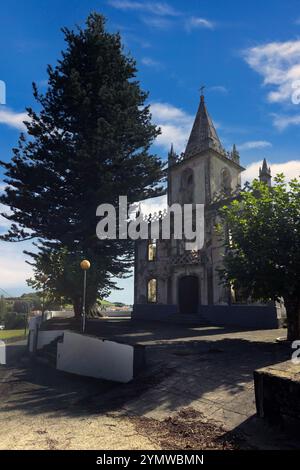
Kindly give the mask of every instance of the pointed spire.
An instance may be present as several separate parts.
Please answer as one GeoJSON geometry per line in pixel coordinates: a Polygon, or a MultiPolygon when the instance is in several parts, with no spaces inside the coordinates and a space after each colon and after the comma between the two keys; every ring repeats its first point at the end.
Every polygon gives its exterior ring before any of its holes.
{"type": "Polygon", "coordinates": [[[173,143],[171,143],[170,152],[169,150],[168,157],[170,158],[176,156],[175,151],[174,153],[174,148],[173,143]]]}
{"type": "Polygon", "coordinates": [[[271,177],[272,179],[271,173],[271,169],[267,164],[266,158],[264,158],[263,162],[262,167],[259,168],[259,180],[269,186],[271,186],[271,177]]]}
{"type": "Polygon", "coordinates": [[[266,158],[264,158],[262,168],[264,171],[268,171],[268,168],[266,158]]]}
{"type": "Polygon", "coordinates": [[[233,161],[239,164],[240,160],[240,155],[237,149],[235,144],[233,144],[233,148],[232,149],[231,154],[230,156],[233,161]]]}
{"type": "Polygon", "coordinates": [[[174,152],[173,142],[171,145],[170,151],[168,153],[168,164],[169,166],[173,165],[176,161],[176,156],[177,158],[175,151],[174,152]]]}
{"type": "Polygon", "coordinates": [[[212,121],[207,111],[203,94],[201,94],[199,107],[196,116],[190,136],[186,147],[185,154],[185,158],[188,158],[194,154],[211,148],[217,151],[217,152],[224,153],[222,146],[212,121]]]}

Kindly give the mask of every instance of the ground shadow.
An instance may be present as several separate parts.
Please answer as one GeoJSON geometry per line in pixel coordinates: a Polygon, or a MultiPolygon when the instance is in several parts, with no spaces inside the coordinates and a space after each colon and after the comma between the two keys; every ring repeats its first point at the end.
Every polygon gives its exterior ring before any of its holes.
{"type": "Polygon", "coordinates": [[[143,415],[161,408],[170,413],[182,406],[188,407],[193,401],[204,399],[213,406],[228,404],[234,410],[238,405],[238,400],[242,400],[245,387],[251,387],[253,379],[253,370],[286,360],[290,357],[290,350],[281,344],[237,338],[208,339],[206,334],[206,338],[183,344],[153,344],[147,347],[148,366],[140,376],[129,384],[119,384],[106,381],[84,378],[60,372],[35,362],[23,363],[12,369],[10,377],[5,381],[6,389],[6,396],[0,407],[0,411],[11,410],[21,410],[29,414],[50,413],[55,417],[56,413],[72,416],[124,411],[143,415]]]}
{"type": "MultiPolygon", "coordinates": [[[[140,321],[134,321],[126,319],[87,319],[85,332],[87,334],[120,342],[125,342],[128,344],[147,344],[171,341],[178,343],[194,338],[199,341],[199,337],[220,334],[249,331],[256,331],[253,329],[230,326],[215,326],[208,323],[204,324],[177,324],[162,322],[140,321]]],[[[81,323],[80,319],[70,318],[72,319],[63,319],[55,318],[44,323],[42,329],[49,330],[61,330],[68,329],[74,331],[81,332],[81,323]]]]}

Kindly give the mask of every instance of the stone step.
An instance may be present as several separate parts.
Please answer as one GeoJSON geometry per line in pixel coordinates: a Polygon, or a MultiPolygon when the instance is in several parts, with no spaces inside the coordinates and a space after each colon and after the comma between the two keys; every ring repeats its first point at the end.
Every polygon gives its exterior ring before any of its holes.
{"type": "Polygon", "coordinates": [[[182,314],[172,314],[174,315],[170,315],[166,316],[166,318],[161,320],[161,321],[166,322],[177,324],[188,324],[203,325],[207,325],[209,322],[200,315],[182,314]]]}
{"type": "Polygon", "coordinates": [[[50,365],[54,367],[56,367],[57,355],[57,346],[58,342],[62,340],[63,336],[63,335],[57,338],[50,343],[45,346],[40,350],[38,351],[37,355],[37,359],[44,363],[48,363],[50,365]]]}

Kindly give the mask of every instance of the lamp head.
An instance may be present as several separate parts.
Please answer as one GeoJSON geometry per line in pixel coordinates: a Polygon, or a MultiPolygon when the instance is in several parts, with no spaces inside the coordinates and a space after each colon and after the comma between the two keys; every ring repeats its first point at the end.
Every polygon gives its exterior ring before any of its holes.
{"type": "Polygon", "coordinates": [[[85,270],[89,270],[91,265],[89,261],[87,260],[82,260],[80,264],[81,269],[87,271],[85,270]]]}

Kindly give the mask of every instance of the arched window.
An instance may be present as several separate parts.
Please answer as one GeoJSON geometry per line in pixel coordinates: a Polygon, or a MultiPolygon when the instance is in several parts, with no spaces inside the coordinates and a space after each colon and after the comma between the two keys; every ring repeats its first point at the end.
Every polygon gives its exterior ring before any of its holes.
{"type": "Polygon", "coordinates": [[[148,244],[148,261],[155,261],[157,257],[157,242],[154,238],[153,240],[150,240],[148,244]]]}
{"type": "Polygon", "coordinates": [[[221,173],[221,181],[222,191],[223,191],[228,194],[229,193],[231,192],[232,186],[231,187],[232,179],[231,174],[228,168],[224,168],[221,173]]]}
{"type": "Polygon", "coordinates": [[[148,281],[147,290],[147,299],[149,303],[156,303],[157,301],[157,279],[153,278],[148,281]]]}
{"type": "Polygon", "coordinates": [[[190,168],[186,168],[183,172],[181,176],[181,195],[182,203],[190,204],[193,203],[194,195],[194,177],[193,170],[190,168]]]}

